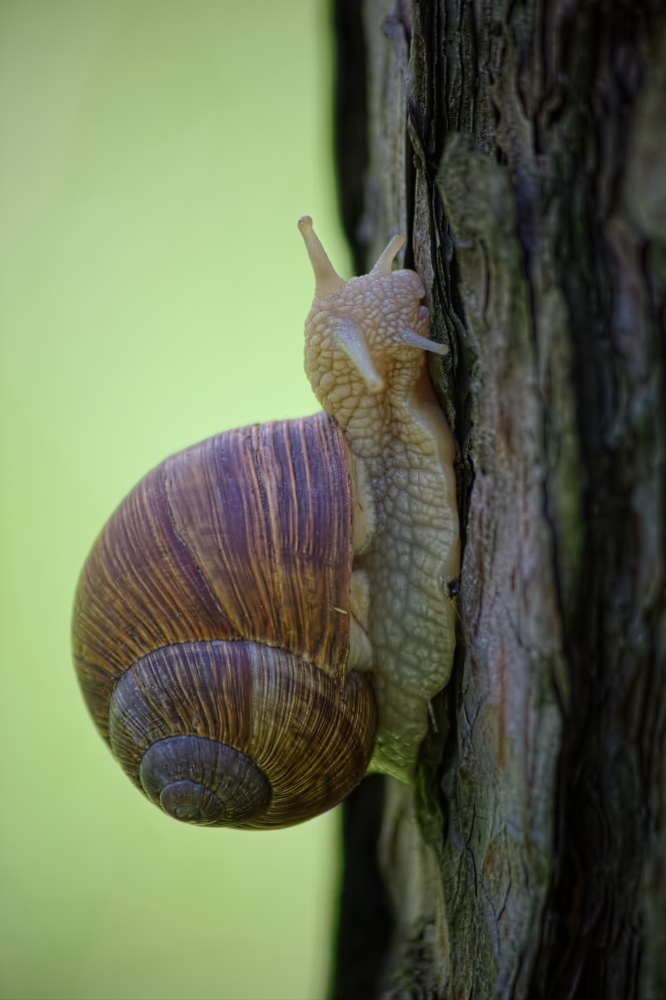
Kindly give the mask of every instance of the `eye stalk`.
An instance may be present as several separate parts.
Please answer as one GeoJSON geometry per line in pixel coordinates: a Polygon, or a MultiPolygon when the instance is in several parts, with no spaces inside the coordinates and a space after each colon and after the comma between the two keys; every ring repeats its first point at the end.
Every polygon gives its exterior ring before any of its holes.
{"type": "Polygon", "coordinates": [[[303,216],[298,223],[298,228],[303,236],[315,277],[316,284],[315,291],[315,298],[324,298],[346,287],[347,283],[338,275],[320,241],[313,229],[311,216],[303,216]]]}
{"type": "Polygon", "coordinates": [[[390,275],[392,272],[392,267],[393,261],[396,255],[405,243],[405,238],[400,235],[394,235],[387,246],[378,259],[370,274],[375,275],[390,275]]]}

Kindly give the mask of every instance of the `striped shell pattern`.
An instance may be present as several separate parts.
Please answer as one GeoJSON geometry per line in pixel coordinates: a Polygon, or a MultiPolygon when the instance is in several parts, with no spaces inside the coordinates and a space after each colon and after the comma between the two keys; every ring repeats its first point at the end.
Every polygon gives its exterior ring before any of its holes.
{"type": "Polygon", "coordinates": [[[352,495],[343,435],[334,419],[321,413],[309,418],[247,427],[221,434],[167,459],[140,482],[112,516],[97,541],[82,572],[76,597],[73,630],[74,657],[84,696],[96,724],[128,776],[147,797],[176,819],[201,825],[263,829],[289,826],[314,816],[339,803],[363,777],[373,751],[377,714],[368,674],[346,671],[349,652],[349,594],[352,565],[352,495]]]}

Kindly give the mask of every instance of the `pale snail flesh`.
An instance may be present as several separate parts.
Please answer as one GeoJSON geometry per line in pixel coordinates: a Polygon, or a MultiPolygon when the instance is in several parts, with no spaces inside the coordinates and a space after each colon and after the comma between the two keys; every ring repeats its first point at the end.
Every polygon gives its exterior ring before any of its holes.
{"type": "Polygon", "coordinates": [[[371,768],[411,780],[427,725],[429,700],[449,681],[455,637],[455,611],[446,589],[460,569],[452,436],[428,380],[424,351],[446,351],[429,340],[429,317],[419,276],[408,270],[392,272],[392,260],[404,241],[395,236],[371,273],[346,283],[334,270],[307,217],[299,222],[315,273],[316,293],[306,324],[306,371],[325,412],[309,418],[248,427],[218,435],[166,460],[141,481],[109,520],[83,569],[76,597],[73,628],[74,658],[83,692],[96,724],[129,777],[145,795],[176,819],[201,825],[264,829],[293,825],[325,811],[342,800],[371,768]]]}

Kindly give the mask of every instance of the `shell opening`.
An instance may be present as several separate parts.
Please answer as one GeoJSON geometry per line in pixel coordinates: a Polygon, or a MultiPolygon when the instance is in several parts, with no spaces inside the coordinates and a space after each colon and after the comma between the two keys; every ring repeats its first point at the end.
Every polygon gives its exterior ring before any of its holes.
{"type": "Polygon", "coordinates": [[[323,298],[336,292],[345,287],[347,283],[338,275],[320,241],[312,227],[312,218],[304,215],[298,222],[298,227],[303,237],[314,273],[316,282],[315,293],[315,298],[323,298]]]}

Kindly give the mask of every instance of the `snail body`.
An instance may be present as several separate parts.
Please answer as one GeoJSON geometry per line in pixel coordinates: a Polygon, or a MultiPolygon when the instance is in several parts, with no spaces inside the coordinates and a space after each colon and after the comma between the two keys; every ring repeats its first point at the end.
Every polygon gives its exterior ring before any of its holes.
{"type": "Polygon", "coordinates": [[[429,340],[429,310],[420,303],[426,292],[417,273],[407,270],[392,271],[392,262],[405,240],[394,236],[370,274],[346,282],[334,272],[306,217],[300,224],[317,278],[316,296],[306,323],[306,371],[320,403],[342,428],[350,451],[357,498],[367,511],[368,535],[353,564],[366,580],[367,629],[372,651],[373,684],[379,708],[379,730],[372,768],[409,781],[427,727],[429,702],[449,681],[455,643],[455,610],[446,589],[460,574],[460,549],[454,465],[455,445],[445,417],[435,398],[425,363],[425,351],[443,354],[447,349],[429,340]]]}
{"type": "Polygon", "coordinates": [[[453,646],[453,610],[443,588],[457,575],[458,543],[452,440],[427,378],[423,349],[443,350],[427,339],[429,323],[420,280],[412,271],[390,272],[400,241],[395,238],[370,275],[345,283],[334,271],[306,217],[300,224],[315,272],[317,291],[306,325],[306,370],[325,411],[312,417],[239,429],[215,436],[166,460],[139,483],[108,521],[84,566],[76,596],[73,629],[74,659],[83,693],[96,725],[131,780],[151,800],[176,819],[201,825],[264,829],[296,824],[338,804],[371,766],[409,780],[427,724],[428,701],[449,679],[453,646]]]}

